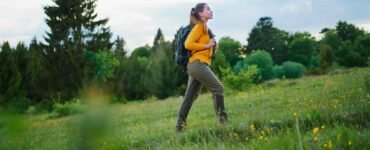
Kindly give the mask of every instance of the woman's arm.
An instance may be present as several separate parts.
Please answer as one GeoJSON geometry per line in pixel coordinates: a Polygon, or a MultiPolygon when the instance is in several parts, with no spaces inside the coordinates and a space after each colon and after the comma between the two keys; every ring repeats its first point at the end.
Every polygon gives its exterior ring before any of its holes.
{"type": "Polygon", "coordinates": [[[202,24],[196,24],[191,31],[188,36],[186,40],[185,41],[185,48],[189,50],[196,51],[206,49],[205,44],[197,43],[197,42],[203,33],[204,28],[202,24]]]}

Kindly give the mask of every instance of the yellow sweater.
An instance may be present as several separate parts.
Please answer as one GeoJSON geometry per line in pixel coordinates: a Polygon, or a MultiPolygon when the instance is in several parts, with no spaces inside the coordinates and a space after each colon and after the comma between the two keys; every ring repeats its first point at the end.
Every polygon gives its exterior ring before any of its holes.
{"type": "Polygon", "coordinates": [[[208,29],[207,29],[205,24],[203,23],[199,23],[195,25],[189,34],[185,42],[185,48],[189,50],[191,50],[192,53],[194,53],[189,59],[189,63],[191,63],[196,60],[200,60],[200,61],[208,64],[209,66],[211,63],[211,59],[213,51],[213,47],[209,48],[210,49],[205,50],[204,46],[209,42],[210,38],[210,37],[208,34],[208,29]]]}

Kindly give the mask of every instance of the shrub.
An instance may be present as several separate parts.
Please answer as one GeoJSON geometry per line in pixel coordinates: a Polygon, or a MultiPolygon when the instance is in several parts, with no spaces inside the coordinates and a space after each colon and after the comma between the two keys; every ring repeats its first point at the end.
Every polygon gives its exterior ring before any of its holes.
{"type": "Polygon", "coordinates": [[[304,74],[305,67],[301,64],[299,63],[289,61],[282,63],[282,67],[285,77],[288,78],[299,78],[303,76],[304,74]]]}
{"type": "Polygon", "coordinates": [[[126,104],[127,102],[127,101],[124,97],[112,96],[109,98],[110,103],[115,104],[115,103],[119,103],[126,104]]]}
{"type": "MultiPolygon", "coordinates": [[[[366,74],[368,75],[365,75],[364,79],[365,77],[365,81],[364,84],[365,86],[365,91],[367,91],[367,94],[370,95],[370,74],[366,74]]],[[[370,97],[368,96],[369,101],[370,99],[370,97]]]]}
{"type": "Polygon", "coordinates": [[[245,60],[248,65],[257,65],[259,72],[258,70],[258,74],[262,77],[261,78],[262,81],[270,79],[272,76],[273,61],[271,56],[268,52],[261,50],[257,50],[257,51],[253,53],[248,57],[245,60]]]}
{"type": "Polygon", "coordinates": [[[54,105],[54,109],[52,113],[49,117],[52,118],[56,118],[60,117],[67,116],[80,113],[84,111],[87,108],[77,99],[73,99],[75,100],[69,101],[63,104],[59,103],[57,103],[54,105]]]}
{"type": "Polygon", "coordinates": [[[285,74],[285,73],[282,66],[275,65],[273,68],[273,72],[272,70],[273,74],[273,76],[276,78],[283,78],[285,74]]]}
{"type": "Polygon", "coordinates": [[[31,103],[28,98],[22,97],[13,97],[15,98],[10,98],[9,97],[10,101],[8,105],[10,110],[17,113],[25,112],[27,110],[31,103]]]}
{"type": "Polygon", "coordinates": [[[256,65],[251,65],[253,66],[249,66],[247,70],[243,70],[238,73],[237,74],[232,72],[230,68],[224,69],[221,68],[222,74],[223,72],[223,77],[222,79],[226,86],[232,89],[237,91],[241,91],[245,90],[249,88],[253,85],[253,80],[257,74],[258,70],[256,65]]]}

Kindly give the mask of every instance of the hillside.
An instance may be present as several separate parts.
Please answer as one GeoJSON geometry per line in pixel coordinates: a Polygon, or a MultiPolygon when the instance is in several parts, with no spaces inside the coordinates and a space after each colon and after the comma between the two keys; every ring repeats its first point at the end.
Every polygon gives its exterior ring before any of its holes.
{"type": "MultiPolygon", "coordinates": [[[[49,114],[35,115],[29,115],[16,122],[21,123],[20,127],[9,128],[12,124],[0,127],[0,149],[77,149],[81,148],[98,149],[273,149],[365,149],[370,146],[370,132],[369,127],[370,109],[370,87],[365,87],[365,79],[370,77],[370,68],[342,70],[324,76],[310,76],[295,80],[274,80],[244,92],[226,91],[225,103],[231,123],[224,125],[217,125],[210,94],[201,94],[191,109],[188,119],[188,129],[183,133],[175,133],[175,126],[177,113],[181,103],[181,97],[174,97],[161,101],[153,99],[125,104],[104,105],[100,102],[84,114],[54,119],[48,118],[49,114]]],[[[105,97],[94,97],[98,99],[105,97]]]]}

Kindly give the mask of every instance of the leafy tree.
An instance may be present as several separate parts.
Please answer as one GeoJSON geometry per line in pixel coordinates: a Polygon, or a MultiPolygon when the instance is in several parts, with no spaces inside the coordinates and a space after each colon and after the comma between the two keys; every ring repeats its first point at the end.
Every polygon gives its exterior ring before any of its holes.
{"type": "Polygon", "coordinates": [[[147,78],[149,61],[148,58],[144,57],[140,57],[136,58],[130,57],[123,62],[123,66],[118,69],[120,73],[122,78],[117,78],[120,79],[115,81],[123,84],[117,84],[117,86],[115,90],[117,96],[123,97],[128,100],[142,100],[147,98],[150,94],[147,85],[147,78]]]}
{"type": "Polygon", "coordinates": [[[359,37],[363,36],[365,32],[362,30],[356,27],[355,25],[347,23],[346,21],[340,21],[337,23],[336,30],[337,32],[339,37],[344,41],[351,41],[353,43],[359,37]]]}
{"type": "Polygon", "coordinates": [[[335,60],[335,56],[331,46],[327,44],[322,44],[324,45],[320,45],[319,51],[320,49],[320,67],[325,71],[330,68],[335,60]]]}
{"type": "Polygon", "coordinates": [[[358,64],[355,65],[361,67],[366,66],[368,58],[370,57],[370,35],[368,32],[367,34],[356,39],[354,45],[354,51],[358,53],[360,56],[358,60],[359,60],[358,64]]]}
{"type": "Polygon", "coordinates": [[[321,39],[320,44],[327,44],[331,46],[334,51],[336,51],[340,45],[342,40],[340,38],[336,32],[335,30],[330,30],[326,32],[325,33],[323,39],[321,39]]]}
{"type": "Polygon", "coordinates": [[[308,66],[313,55],[315,50],[315,42],[314,37],[313,37],[308,33],[295,33],[292,37],[293,40],[292,41],[289,45],[288,53],[289,59],[290,60],[296,62],[302,63],[303,65],[308,66]]]}
{"type": "Polygon", "coordinates": [[[135,58],[141,57],[145,57],[147,58],[149,57],[151,48],[147,45],[139,47],[135,49],[134,49],[130,57],[135,58]]]}
{"type": "Polygon", "coordinates": [[[229,37],[224,37],[220,39],[218,46],[218,50],[222,52],[224,55],[227,62],[232,66],[234,66],[237,62],[241,60],[240,55],[241,46],[240,42],[237,41],[229,37]]]}
{"type": "Polygon", "coordinates": [[[85,56],[87,61],[88,67],[85,67],[87,74],[91,75],[93,80],[101,84],[105,82],[110,78],[113,78],[115,69],[119,66],[119,61],[118,59],[114,57],[113,52],[109,51],[91,52],[93,51],[85,51],[85,56]]]}
{"type": "Polygon", "coordinates": [[[273,22],[271,17],[261,17],[254,28],[252,29],[247,40],[248,44],[248,50],[247,48],[248,53],[251,53],[256,50],[261,49],[259,50],[264,50],[270,53],[275,64],[280,64],[283,62],[287,59],[288,41],[288,33],[284,31],[277,28],[273,27],[273,22]]]}

